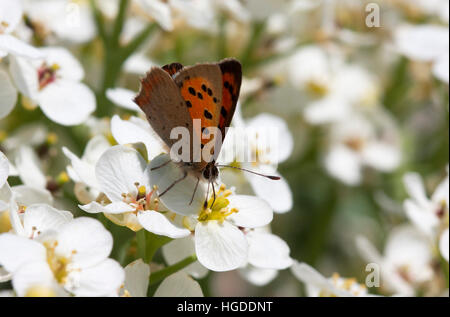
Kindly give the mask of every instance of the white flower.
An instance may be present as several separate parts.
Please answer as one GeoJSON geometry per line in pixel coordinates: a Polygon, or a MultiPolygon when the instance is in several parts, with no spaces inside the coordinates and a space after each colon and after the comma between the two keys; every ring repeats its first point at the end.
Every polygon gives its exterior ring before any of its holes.
{"type": "Polygon", "coordinates": [[[2,145],[8,154],[16,152],[20,147],[25,146],[30,146],[34,148],[39,147],[47,141],[49,135],[47,126],[43,124],[37,123],[32,123],[30,124],[24,124],[20,127],[14,130],[12,134],[8,135],[6,139],[2,141],[2,145]]]}
{"type": "MultiPolygon", "coordinates": [[[[380,127],[372,121],[370,121],[361,115],[354,114],[345,121],[337,123],[332,126],[329,134],[331,139],[329,149],[324,159],[325,167],[330,175],[349,185],[356,185],[361,183],[363,167],[367,166],[383,172],[389,172],[394,170],[400,164],[401,158],[401,153],[396,143],[397,142],[395,132],[392,127],[386,125],[389,118],[385,118],[384,125],[380,127]],[[380,128],[384,129],[380,135],[380,128]]],[[[377,116],[372,115],[372,120],[377,116]]]]}
{"type": "MultiPolygon", "coordinates": [[[[180,271],[173,274],[164,279],[157,289],[154,295],[156,297],[199,297],[203,296],[200,286],[196,281],[189,277],[186,273],[180,271]]],[[[122,296],[141,297],[146,297],[149,283],[150,273],[150,266],[142,261],[142,259],[139,259],[125,266],[125,272],[126,276],[124,286],[122,292],[122,296]]]]}
{"type": "MultiPolygon", "coordinates": [[[[180,181],[164,194],[160,199],[169,209],[179,214],[187,216],[187,220],[183,221],[185,226],[194,231],[195,247],[195,252],[200,263],[207,268],[214,271],[226,271],[235,269],[243,265],[248,257],[248,243],[244,233],[240,228],[254,228],[264,226],[271,222],[273,213],[269,205],[264,201],[256,197],[234,194],[223,185],[215,192],[215,200],[213,194],[210,190],[206,208],[204,207],[205,199],[205,187],[200,185],[193,196],[196,185],[196,179],[190,175],[185,180],[180,181]]],[[[160,193],[166,189],[183,175],[183,169],[171,162],[168,155],[162,154],[154,159],[150,164],[150,177],[160,193]]]]}
{"type": "Polygon", "coordinates": [[[40,237],[39,241],[7,233],[0,235],[0,263],[7,271],[12,273],[12,281],[14,289],[19,296],[38,296],[44,294],[60,295],[71,294],[78,296],[110,296],[117,295],[124,278],[124,271],[117,262],[108,258],[112,248],[112,236],[98,221],[91,218],[81,217],[61,225],[58,231],[48,235],[40,237]]]}
{"type": "Polygon", "coordinates": [[[112,135],[119,145],[123,145],[142,142],[146,146],[148,158],[150,160],[162,153],[166,153],[169,151],[157,134],[151,127],[147,120],[132,116],[127,120],[122,120],[118,115],[114,115],[111,121],[111,131],[112,135]]]}
{"type": "Polygon", "coordinates": [[[69,51],[64,48],[56,47],[39,48],[39,50],[46,55],[45,59],[30,60],[18,57],[11,58],[10,68],[10,72],[19,91],[25,96],[41,106],[41,110],[52,120],[63,125],[76,125],[84,122],[96,108],[96,101],[94,93],[84,84],[80,82],[84,76],[84,71],[81,65],[72,55],[69,51]]]}
{"type": "Polygon", "coordinates": [[[134,0],[134,2],[140,6],[144,14],[154,20],[166,31],[172,31],[173,29],[172,14],[170,6],[166,1],[158,0],[134,0]]]}
{"type": "Polygon", "coordinates": [[[433,74],[438,78],[448,84],[449,82],[449,39],[448,41],[449,33],[448,26],[428,25],[403,25],[396,30],[395,35],[395,46],[399,53],[404,55],[413,60],[424,62],[433,62],[433,74]]]}
{"type": "Polygon", "coordinates": [[[125,279],[123,289],[121,289],[121,296],[142,297],[147,297],[147,292],[149,283],[150,273],[150,265],[144,263],[142,259],[139,259],[134,261],[129,264],[124,268],[125,274],[125,279]]]}
{"type": "Polygon", "coordinates": [[[13,85],[10,79],[8,73],[0,69],[0,119],[5,117],[11,112],[15,105],[17,101],[17,90],[13,85]]]}
{"type": "Polygon", "coordinates": [[[46,189],[47,185],[47,179],[45,175],[42,170],[43,170],[40,160],[32,148],[28,146],[23,146],[18,149],[15,161],[15,165],[19,176],[24,184],[28,186],[40,189],[46,189]]]}
{"type": "Polygon", "coordinates": [[[4,187],[3,186],[6,182],[9,175],[9,162],[5,155],[0,150],[0,187],[4,187]]]}
{"type": "Polygon", "coordinates": [[[439,240],[439,242],[440,240],[439,247],[441,254],[445,260],[449,261],[449,229],[447,228],[442,234],[439,240]]]}
{"type": "Polygon", "coordinates": [[[62,148],[63,152],[71,161],[71,165],[67,166],[67,172],[70,177],[76,184],[74,190],[75,190],[75,194],[79,200],[84,203],[88,203],[95,199],[99,194],[98,190],[99,186],[95,174],[95,165],[101,156],[110,146],[110,144],[104,136],[100,134],[93,137],[87,144],[81,158],[78,157],[68,149],[65,147],[62,148]]]}
{"type": "Polygon", "coordinates": [[[369,295],[365,286],[360,284],[353,278],[342,278],[336,272],[331,278],[326,278],[306,263],[300,263],[295,261],[291,267],[291,270],[295,277],[297,278],[305,284],[308,297],[364,297],[369,295]]]}
{"type": "MultiPolygon", "coordinates": [[[[276,170],[278,164],[283,162],[288,159],[293,149],[293,138],[285,121],[279,117],[266,113],[260,114],[253,118],[246,121],[242,118],[238,107],[234,117],[234,126],[238,130],[230,130],[218,160],[220,164],[229,164],[247,169],[258,173],[280,177],[280,180],[272,180],[245,171],[241,172],[235,169],[224,169],[223,174],[225,182],[231,179],[236,172],[244,176],[246,180],[250,185],[254,193],[259,197],[267,201],[275,212],[282,213],[289,211],[292,207],[293,203],[292,193],[288,183],[276,170]],[[249,143],[245,142],[246,152],[248,149],[256,160],[249,162],[242,162],[236,153],[233,157],[233,161],[227,161],[227,150],[234,154],[243,145],[242,136],[239,132],[246,133],[257,136],[255,139],[250,137],[249,143]],[[269,139],[274,135],[274,139],[269,139]]],[[[239,190],[243,191],[248,185],[241,184],[244,186],[239,186],[239,190]]],[[[240,182],[231,182],[229,183],[238,184],[240,182]]]]}
{"type": "MultiPolygon", "coordinates": [[[[162,247],[162,253],[164,258],[168,265],[172,265],[194,254],[195,254],[195,240],[193,235],[190,235],[187,237],[173,240],[167,244],[162,247]]],[[[197,279],[200,279],[206,276],[209,271],[201,264],[197,260],[181,270],[188,274],[197,279]]]]}
{"type": "Polygon", "coordinates": [[[364,237],[358,237],[356,241],[359,252],[368,262],[378,264],[380,270],[382,287],[401,296],[414,296],[416,289],[424,283],[428,281],[433,277],[432,258],[431,247],[427,238],[420,232],[411,226],[406,225],[404,226],[396,227],[389,235],[383,255],[378,252],[371,242],[364,237]]]}
{"type": "Polygon", "coordinates": [[[304,111],[305,119],[312,124],[321,124],[343,120],[347,120],[349,115],[356,109],[373,106],[376,101],[378,93],[377,83],[373,76],[360,66],[355,64],[346,64],[340,51],[327,51],[317,46],[305,46],[290,57],[288,72],[291,83],[294,87],[306,93],[307,99],[307,105],[304,111]]]}
{"type": "Polygon", "coordinates": [[[175,28],[181,29],[186,26],[203,31],[209,32],[213,33],[217,31],[216,15],[212,2],[207,0],[169,0],[169,4],[172,9],[175,28]]]}
{"type": "Polygon", "coordinates": [[[52,38],[47,39],[48,35],[52,36],[56,34],[56,38],[62,41],[71,42],[77,44],[88,42],[94,38],[96,34],[96,29],[93,14],[88,1],[56,0],[52,0],[30,1],[28,0],[24,2],[24,9],[32,25],[34,25],[43,30],[40,35],[44,35],[44,40],[51,41],[52,38]]]}
{"type": "Polygon", "coordinates": [[[203,297],[203,293],[199,284],[184,272],[177,272],[165,278],[156,291],[154,295],[156,297],[203,297]]]}
{"type": "Polygon", "coordinates": [[[137,94],[136,92],[123,88],[117,87],[119,88],[113,88],[107,89],[106,93],[106,97],[115,104],[125,109],[134,111],[138,112],[142,112],[138,105],[133,101],[133,100],[137,94]]]}
{"type": "Polygon", "coordinates": [[[167,210],[159,201],[148,177],[148,169],[146,161],[143,158],[134,148],[118,145],[111,148],[104,152],[98,161],[95,168],[95,175],[99,185],[98,190],[107,196],[99,201],[94,201],[86,205],[80,206],[80,208],[89,213],[97,213],[101,212],[106,213],[109,219],[119,224],[124,225],[135,231],[139,230],[143,227],[147,230],[159,235],[164,235],[173,238],[178,238],[188,236],[190,231],[178,224],[178,218],[167,210]]]}
{"type": "MultiPolygon", "coordinates": [[[[413,224],[435,242],[442,237],[447,239],[447,242],[443,241],[439,242],[441,246],[448,242],[449,205],[449,176],[446,177],[436,188],[430,200],[427,196],[422,179],[418,173],[407,173],[404,177],[404,183],[410,198],[404,202],[404,208],[407,215],[413,224]],[[447,230],[447,236],[443,233],[447,230]]],[[[442,253],[448,259],[448,249],[442,253]]]]}
{"type": "Polygon", "coordinates": [[[8,55],[8,53],[14,56],[18,56],[30,58],[42,58],[42,53],[35,48],[10,34],[15,31],[22,19],[23,11],[21,1],[13,0],[3,0],[0,4],[0,59],[8,55]]]}
{"type": "Polygon", "coordinates": [[[247,280],[253,284],[260,286],[267,284],[277,276],[279,270],[285,269],[291,266],[293,262],[289,255],[290,251],[289,246],[280,238],[270,232],[269,228],[258,228],[254,229],[247,229],[245,232],[249,246],[248,259],[248,264],[244,267],[239,269],[240,274],[247,280]]]}
{"type": "Polygon", "coordinates": [[[63,210],[56,209],[46,204],[33,204],[27,207],[22,205],[18,206],[14,205],[14,197],[10,208],[10,217],[13,231],[18,235],[31,239],[39,239],[41,235],[51,234],[59,230],[60,226],[72,220],[73,216],[71,212],[63,210]]]}

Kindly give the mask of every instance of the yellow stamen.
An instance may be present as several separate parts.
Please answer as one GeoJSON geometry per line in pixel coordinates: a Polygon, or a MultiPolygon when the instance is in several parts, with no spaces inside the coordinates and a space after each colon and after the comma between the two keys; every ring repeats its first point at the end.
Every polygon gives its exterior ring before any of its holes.
{"type": "Polygon", "coordinates": [[[55,297],[56,295],[55,291],[51,288],[46,286],[33,286],[29,288],[25,294],[25,297],[55,297]]]}

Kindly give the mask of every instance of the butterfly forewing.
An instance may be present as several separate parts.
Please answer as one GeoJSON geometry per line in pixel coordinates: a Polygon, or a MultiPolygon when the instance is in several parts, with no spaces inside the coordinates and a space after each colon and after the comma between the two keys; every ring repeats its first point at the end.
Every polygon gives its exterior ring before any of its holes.
{"type": "Polygon", "coordinates": [[[169,148],[178,140],[176,139],[170,139],[171,130],[176,127],[183,127],[187,128],[192,136],[192,123],[189,112],[176,84],[168,73],[161,68],[153,67],[141,81],[141,89],[134,101],[143,110],[146,115],[148,120],[153,128],[169,148]]]}

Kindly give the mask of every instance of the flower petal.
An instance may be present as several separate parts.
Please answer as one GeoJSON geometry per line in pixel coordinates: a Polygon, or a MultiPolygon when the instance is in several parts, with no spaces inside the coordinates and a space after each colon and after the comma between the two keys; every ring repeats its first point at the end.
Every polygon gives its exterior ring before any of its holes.
{"type": "Polygon", "coordinates": [[[165,279],[163,281],[155,292],[154,297],[203,297],[203,293],[199,284],[184,272],[180,271],[169,276],[165,279]]]}
{"type": "Polygon", "coordinates": [[[114,138],[118,143],[122,145],[141,142],[144,143],[147,149],[148,155],[149,160],[151,160],[156,156],[164,152],[162,142],[156,134],[151,128],[146,121],[135,117],[130,118],[130,120],[122,120],[119,116],[115,115],[111,121],[111,132],[114,138]]]}
{"type": "Polygon", "coordinates": [[[137,216],[140,223],[144,229],[155,234],[160,235],[166,236],[174,239],[186,237],[190,234],[189,230],[185,228],[177,226],[175,223],[170,221],[166,216],[161,213],[154,211],[149,211],[139,212],[137,216]]]}
{"type": "Polygon", "coordinates": [[[15,194],[15,198],[17,203],[24,206],[28,206],[37,203],[43,203],[49,205],[53,205],[53,196],[48,190],[39,188],[32,187],[25,185],[20,185],[12,187],[13,194],[15,194]]]}
{"type": "Polygon", "coordinates": [[[248,265],[243,268],[240,268],[238,272],[245,279],[251,283],[257,286],[262,286],[266,285],[272,281],[274,279],[275,279],[278,274],[278,270],[274,269],[264,269],[255,267],[251,265],[248,265]]]}
{"type": "Polygon", "coordinates": [[[283,213],[287,212],[291,210],[293,205],[293,201],[292,192],[287,182],[284,177],[275,172],[276,173],[271,172],[270,175],[280,176],[280,180],[272,180],[256,175],[250,173],[246,173],[246,178],[248,179],[253,190],[257,196],[267,201],[273,210],[278,213],[283,213]]]}
{"type": "Polygon", "coordinates": [[[82,124],[96,108],[96,100],[94,94],[85,84],[67,80],[59,79],[49,84],[39,93],[38,102],[42,110],[48,118],[55,122],[67,126],[82,124]]]}
{"type": "Polygon", "coordinates": [[[44,56],[39,50],[23,41],[11,35],[7,34],[0,34],[0,50],[9,53],[15,56],[36,59],[42,58],[44,56]]]}
{"type": "Polygon", "coordinates": [[[96,265],[83,269],[77,275],[78,271],[74,273],[73,277],[69,275],[68,279],[73,278],[73,282],[74,286],[67,288],[77,296],[83,297],[92,296],[98,296],[102,297],[107,296],[116,296],[119,294],[119,290],[125,279],[125,272],[118,262],[111,259],[107,259],[96,265]]]}
{"type": "Polygon", "coordinates": [[[248,243],[243,233],[235,226],[226,221],[222,223],[213,220],[205,223],[197,223],[195,230],[195,249],[199,262],[207,268],[213,271],[226,271],[233,270],[240,267],[246,262],[248,254],[248,243]]]}
{"type": "Polygon", "coordinates": [[[349,185],[356,185],[360,183],[361,179],[361,164],[359,156],[350,150],[347,149],[343,146],[334,146],[326,156],[324,164],[327,170],[330,175],[349,185]]]}
{"type": "Polygon", "coordinates": [[[118,202],[123,200],[122,193],[136,195],[137,193],[136,182],[140,183],[140,185],[147,185],[144,178],[144,171],[147,164],[140,154],[135,149],[125,146],[118,145],[110,148],[101,156],[96,165],[96,176],[100,185],[100,189],[106,194],[111,201],[118,202]]]}
{"type": "Polygon", "coordinates": [[[232,195],[228,197],[229,202],[228,208],[232,209],[235,208],[239,211],[238,212],[231,214],[227,219],[237,226],[248,228],[254,228],[264,226],[268,224],[272,221],[273,217],[273,212],[271,208],[267,202],[257,197],[244,195],[232,195]]]}
{"type": "Polygon", "coordinates": [[[134,208],[128,204],[123,202],[114,202],[112,203],[107,205],[103,205],[94,201],[90,203],[85,205],[79,205],[79,208],[89,213],[101,213],[118,214],[122,213],[135,211],[135,208],[134,208]]]}
{"type": "MultiPolygon", "coordinates": [[[[172,241],[162,247],[162,251],[164,258],[168,265],[172,265],[182,260],[191,255],[195,254],[195,247],[194,240],[193,236],[189,236],[184,238],[178,239],[172,241]]],[[[197,279],[200,279],[206,276],[209,271],[202,265],[197,261],[181,270],[197,279]]]]}
{"type": "Polygon", "coordinates": [[[57,73],[59,78],[76,82],[81,81],[84,77],[84,71],[79,61],[74,57],[70,51],[65,48],[61,47],[44,47],[39,49],[45,56],[45,60],[48,66],[57,65],[58,67],[57,73]]]}
{"type": "Polygon", "coordinates": [[[62,225],[72,220],[73,216],[71,212],[62,210],[59,210],[47,205],[43,204],[35,204],[28,207],[25,212],[23,219],[23,223],[25,231],[28,237],[32,237],[34,238],[43,233],[49,230],[57,231],[62,225]]]}
{"type": "Polygon", "coordinates": [[[248,262],[252,265],[259,268],[273,269],[277,269],[281,270],[290,267],[292,264],[292,260],[290,256],[290,250],[286,242],[274,234],[253,231],[248,233],[247,237],[249,245],[248,262]]]}
{"type": "Polygon", "coordinates": [[[106,259],[112,250],[113,240],[111,235],[103,226],[100,222],[94,219],[85,217],[81,217],[75,219],[72,221],[61,226],[57,238],[58,244],[55,250],[57,254],[71,258],[73,264],[80,268],[85,268],[99,263],[106,259]]]}
{"type": "Polygon", "coordinates": [[[39,243],[30,239],[12,234],[8,233],[0,234],[0,264],[9,272],[13,273],[22,265],[29,262],[38,261],[46,261],[46,249],[39,243]]]}
{"type": "Polygon", "coordinates": [[[115,104],[126,109],[134,111],[141,112],[141,110],[137,104],[133,101],[137,93],[131,90],[123,88],[117,87],[118,88],[113,88],[107,89],[106,93],[106,97],[115,104]]]}
{"type": "Polygon", "coordinates": [[[129,292],[132,297],[147,297],[147,291],[149,283],[150,271],[150,267],[148,264],[144,263],[142,259],[139,259],[129,264],[125,268],[125,278],[124,289],[129,292]]]}
{"type": "Polygon", "coordinates": [[[43,261],[39,261],[29,262],[20,267],[18,271],[14,274],[12,284],[18,296],[42,296],[43,294],[38,291],[36,295],[31,294],[33,291],[40,290],[44,291],[47,296],[58,296],[58,286],[54,277],[53,273],[45,260],[43,261]]]}
{"type": "Polygon", "coordinates": [[[439,246],[442,257],[448,262],[449,260],[449,229],[447,228],[442,234],[439,241],[439,246]]]}
{"type": "Polygon", "coordinates": [[[5,118],[11,112],[15,105],[17,101],[17,91],[11,82],[8,75],[5,71],[0,70],[0,88],[1,86],[0,93],[0,118],[5,118]]]}
{"type": "Polygon", "coordinates": [[[17,170],[22,181],[25,185],[37,188],[44,189],[46,188],[47,182],[46,178],[42,171],[41,163],[38,157],[32,149],[31,147],[27,146],[20,147],[15,161],[17,170]]]}
{"type": "Polygon", "coordinates": [[[4,156],[3,152],[0,152],[0,187],[4,187],[3,186],[6,182],[9,175],[9,162],[5,155],[4,156]]]}

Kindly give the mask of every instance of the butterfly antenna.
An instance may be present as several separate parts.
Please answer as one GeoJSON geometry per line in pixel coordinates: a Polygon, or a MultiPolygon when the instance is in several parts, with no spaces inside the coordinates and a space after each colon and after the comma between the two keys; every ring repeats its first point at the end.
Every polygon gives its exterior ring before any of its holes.
{"type": "Polygon", "coordinates": [[[282,179],[278,176],[267,175],[263,174],[253,171],[247,169],[234,166],[226,165],[217,165],[217,167],[221,167],[237,169],[243,171],[247,172],[260,176],[265,177],[272,180],[279,180],[282,179]]]}

